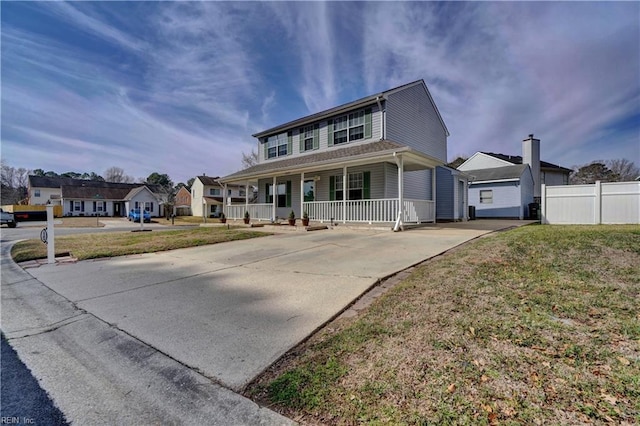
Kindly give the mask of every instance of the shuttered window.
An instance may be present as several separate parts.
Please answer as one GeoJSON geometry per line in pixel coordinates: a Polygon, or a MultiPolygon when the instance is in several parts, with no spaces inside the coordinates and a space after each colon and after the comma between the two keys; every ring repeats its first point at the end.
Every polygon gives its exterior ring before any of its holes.
{"type": "Polygon", "coordinates": [[[291,132],[287,133],[283,133],[276,135],[268,137],[266,142],[265,153],[267,159],[285,156],[291,153],[292,136],[291,132]]]}
{"type": "Polygon", "coordinates": [[[319,148],[319,124],[304,127],[299,130],[300,152],[310,151],[319,148]]]}
{"type": "Polygon", "coordinates": [[[327,125],[328,129],[328,145],[331,146],[359,140],[371,138],[372,120],[372,110],[368,108],[329,120],[327,125]]]}
{"type": "MultiPolygon", "coordinates": [[[[347,190],[348,200],[370,199],[370,174],[369,170],[364,172],[348,173],[347,190]]],[[[330,201],[339,201],[343,199],[343,175],[337,175],[335,176],[330,176],[330,201]]]]}

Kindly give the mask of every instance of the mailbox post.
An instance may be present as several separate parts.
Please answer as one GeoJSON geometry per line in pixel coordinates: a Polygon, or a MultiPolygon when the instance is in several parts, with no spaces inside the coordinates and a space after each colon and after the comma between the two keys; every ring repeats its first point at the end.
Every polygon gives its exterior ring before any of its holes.
{"type": "Polygon", "coordinates": [[[55,242],[54,219],[54,215],[53,211],[55,206],[48,204],[50,205],[46,205],[47,221],[47,258],[47,264],[55,264],[55,242]]]}

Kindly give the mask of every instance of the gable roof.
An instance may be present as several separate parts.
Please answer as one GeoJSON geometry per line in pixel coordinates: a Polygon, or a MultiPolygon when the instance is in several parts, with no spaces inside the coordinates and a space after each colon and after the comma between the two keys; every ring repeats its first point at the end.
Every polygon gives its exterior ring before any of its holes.
{"type": "MultiPolygon", "coordinates": [[[[501,160],[508,162],[512,164],[522,164],[522,156],[514,156],[496,153],[484,152],[480,152],[483,154],[488,155],[501,160]]],[[[572,172],[572,170],[563,167],[558,165],[541,160],[540,165],[541,169],[556,169],[559,171],[572,172]]]]}
{"type": "Polygon", "coordinates": [[[202,176],[196,176],[196,179],[200,180],[203,185],[220,185],[218,181],[219,177],[220,176],[213,177],[204,175],[202,176]]]}
{"type": "Polygon", "coordinates": [[[115,187],[83,186],[69,185],[61,185],[62,198],[69,199],[69,198],[78,199],[114,200],[123,200],[130,190],[129,188],[115,187]]]}
{"type": "Polygon", "coordinates": [[[473,178],[472,184],[473,183],[507,181],[519,180],[525,170],[531,170],[527,164],[519,164],[521,165],[516,165],[493,168],[470,170],[465,171],[465,173],[473,178]]]}
{"type": "Polygon", "coordinates": [[[449,132],[439,111],[423,79],[421,79],[385,91],[370,95],[360,99],[350,102],[313,114],[288,122],[252,135],[257,138],[280,132],[312,123],[353,109],[376,104],[378,100],[384,100],[386,96],[412,86],[421,84],[434,108],[443,127],[448,136],[449,132]]]}
{"type": "Polygon", "coordinates": [[[154,184],[132,183],[118,183],[77,179],[62,177],[45,177],[29,175],[29,184],[31,188],[60,188],[62,198],[94,199],[124,200],[130,192],[143,188],[147,188],[151,193],[155,195],[164,193],[162,186],[154,184]]]}
{"type": "Polygon", "coordinates": [[[132,199],[140,193],[145,190],[149,192],[155,197],[155,194],[145,185],[143,185],[136,188],[131,189],[126,195],[123,200],[130,200],[132,199]]]}
{"type": "Polygon", "coordinates": [[[29,186],[33,188],[59,188],[63,185],[74,185],[78,181],[89,183],[97,183],[101,181],[80,180],[72,178],[62,177],[52,177],[44,176],[28,175],[29,186]]]}

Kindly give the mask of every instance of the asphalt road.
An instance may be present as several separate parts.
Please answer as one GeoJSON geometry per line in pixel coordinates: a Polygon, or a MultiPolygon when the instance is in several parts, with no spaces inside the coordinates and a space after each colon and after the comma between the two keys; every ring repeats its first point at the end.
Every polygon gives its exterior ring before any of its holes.
{"type": "Polygon", "coordinates": [[[3,334],[1,340],[1,372],[0,417],[3,423],[24,424],[47,425],[68,425],[64,415],[53,403],[47,394],[40,386],[29,370],[19,358],[11,346],[7,343],[3,334]]]}

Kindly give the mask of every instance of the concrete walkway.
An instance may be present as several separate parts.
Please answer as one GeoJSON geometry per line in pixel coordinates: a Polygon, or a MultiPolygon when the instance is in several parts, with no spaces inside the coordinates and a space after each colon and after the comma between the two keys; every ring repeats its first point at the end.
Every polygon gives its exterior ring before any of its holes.
{"type": "MultiPolygon", "coordinates": [[[[148,377],[147,358],[157,358],[159,362],[172,364],[179,374],[191,375],[187,391],[209,388],[216,382],[224,386],[215,392],[241,389],[283,354],[340,312],[379,280],[485,233],[526,223],[514,221],[477,221],[464,224],[435,225],[400,233],[366,230],[334,230],[286,234],[167,252],[57,265],[45,265],[26,270],[32,275],[5,288],[5,267],[2,282],[3,330],[21,356],[24,351],[41,351],[38,345],[52,346],[53,342],[44,343],[40,332],[54,328],[59,336],[68,333],[63,340],[77,340],[79,369],[101,358],[107,366],[109,356],[121,357],[124,352],[130,365],[129,378],[148,377]],[[5,303],[7,289],[20,306],[5,303]],[[112,340],[104,353],[98,346],[112,340]],[[90,334],[100,324],[100,336],[90,334]],[[33,312],[30,319],[18,310],[33,312]],[[33,301],[31,291],[38,295],[33,301]]],[[[226,417],[222,423],[233,424],[235,420],[252,423],[281,424],[285,419],[248,401],[242,417],[226,417]]],[[[74,409],[72,420],[90,424],[99,408],[87,412],[72,403],[73,395],[52,393],[65,414],[74,409]]],[[[63,379],[54,372],[61,369],[74,370],[74,365],[57,365],[52,361],[36,361],[40,373],[63,379]]],[[[86,391],[66,389],[60,392],[78,393],[86,391]]],[[[230,416],[234,410],[226,410],[224,416],[230,416]]]]}

